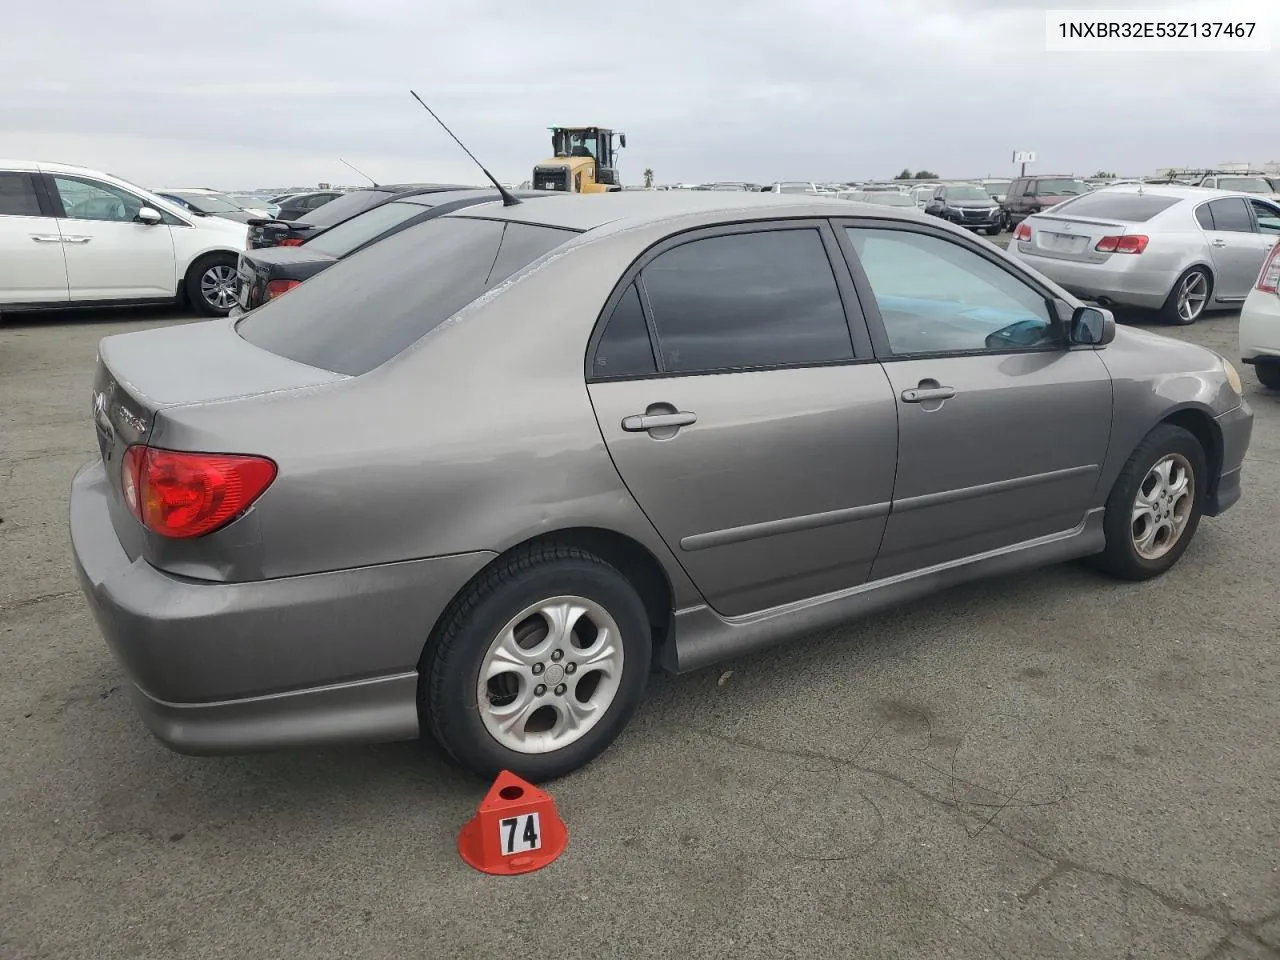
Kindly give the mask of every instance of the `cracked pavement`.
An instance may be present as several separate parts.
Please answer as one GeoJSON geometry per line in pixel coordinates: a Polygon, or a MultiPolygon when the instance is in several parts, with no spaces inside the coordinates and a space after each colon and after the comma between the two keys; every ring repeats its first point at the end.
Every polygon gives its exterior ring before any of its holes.
{"type": "MultiPolygon", "coordinates": [[[[50,316],[0,327],[0,960],[51,958],[440,957],[1033,958],[1280,959],[1280,576],[1280,395],[1262,393],[1248,367],[1241,370],[1257,417],[1242,502],[1224,517],[1205,521],[1184,560],[1165,579],[1142,585],[1112,583],[1072,564],[976,584],[684,678],[658,677],[633,725],[597,763],[549,787],[571,834],[567,852],[548,869],[520,878],[485,877],[462,865],[453,843],[485,791],[424,743],[197,760],[172,754],[150,738],[133,714],[119,673],[76,590],[64,525],[69,477],[94,451],[87,396],[95,346],[101,335],[180,319],[165,310],[50,316]]],[[[1218,314],[1172,334],[1235,355],[1236,316],[1218,314]]]]}

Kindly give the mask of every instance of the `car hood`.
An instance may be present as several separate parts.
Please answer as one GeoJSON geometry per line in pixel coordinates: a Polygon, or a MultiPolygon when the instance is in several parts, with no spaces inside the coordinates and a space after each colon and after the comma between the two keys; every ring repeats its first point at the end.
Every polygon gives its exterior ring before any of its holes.
{"type": "Polygon", "coordinates": [[[960,200],[956,201],[950,200],[944,201],[947,206],[958,209],[989,209],[997,204],[993,198],[986,200],[960,200]]]}

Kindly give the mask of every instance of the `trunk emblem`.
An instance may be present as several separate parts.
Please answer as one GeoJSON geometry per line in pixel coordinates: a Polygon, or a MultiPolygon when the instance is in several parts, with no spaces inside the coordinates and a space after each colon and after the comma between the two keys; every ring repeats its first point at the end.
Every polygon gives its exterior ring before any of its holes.
{"type": "Polygon", "coordinates": [[[93,416],[97,430],[108,443],[114,440],[114,429],[107,411],[107,398],[104,392],[95,392],[93,403],[93,416]]]}

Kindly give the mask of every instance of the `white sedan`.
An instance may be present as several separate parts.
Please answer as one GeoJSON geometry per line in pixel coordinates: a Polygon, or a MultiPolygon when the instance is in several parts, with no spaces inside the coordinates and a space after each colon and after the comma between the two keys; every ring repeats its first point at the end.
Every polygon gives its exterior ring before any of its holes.
{"type": "Polygon", "coordinates": [[[1260,382],[1270,389],[1280,389],[1280,243],[1277,243],[1266,260],[1254,288],[1247,298],[1241,311],[1239,334],[1240,356],[1244,363],[1252,365],[1260,382]]]}
{"type": "Polygon", "coordinates": [[[247,248],[247,225],[216,217],[200,217],[136,185],[101,172],[67,164],[0,159],[0,312],[98,305],[116,305],[184,300],[205,316],[225,316],[235,303],[237,255],[247,248]]]}

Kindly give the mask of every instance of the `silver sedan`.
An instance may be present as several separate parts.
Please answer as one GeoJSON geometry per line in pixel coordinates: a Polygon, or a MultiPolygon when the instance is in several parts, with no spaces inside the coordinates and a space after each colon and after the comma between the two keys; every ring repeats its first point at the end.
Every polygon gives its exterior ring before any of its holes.
{"type": "Polygon", "coordinates": [[[1192,324],[1207,310],[1238,308],[1243,303],[1280,231],[1280,204],[1245,193],[1190,187],[1136,185],[1107,188],[1068,200],[1021,222],[1009,247],[1010,254],[1082,298],[1104,305],[1121,305],[1157,310],[1168,323],[1192,324]]]}

